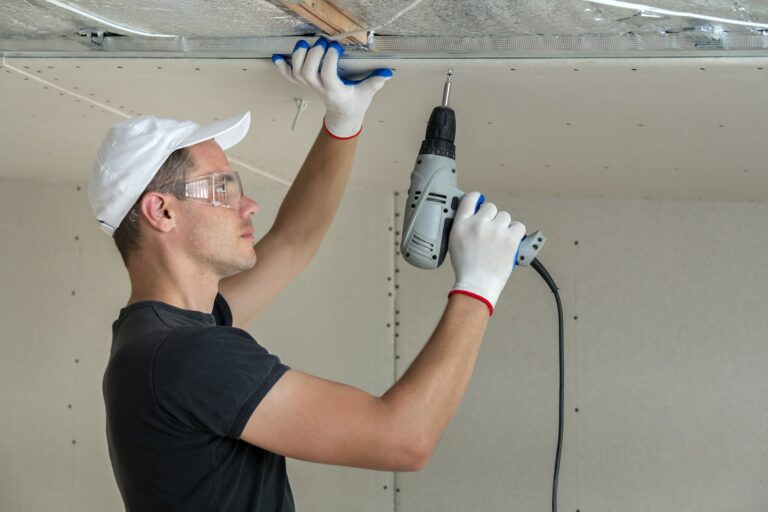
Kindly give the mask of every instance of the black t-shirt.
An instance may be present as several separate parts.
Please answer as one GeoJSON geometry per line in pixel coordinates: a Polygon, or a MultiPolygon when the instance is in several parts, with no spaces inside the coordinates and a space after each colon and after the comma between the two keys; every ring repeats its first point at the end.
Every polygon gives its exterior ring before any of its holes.
{"type": "Polygon", "coordinates": [[[245,331],[232,327],[231,311],[222,296],[217,295],[212,314],[180,309],[164,303],[152,301],[139,302],[122,309],[113,326],[113,338],[110,357],[103,380],[108,448],[116,480],[127,510],[131,512],[186,511],[294,511],[294,503],[286,471],[285,458],[242,441],[239,437],[252,412],[288,368],[261,346],[245,331]]]}

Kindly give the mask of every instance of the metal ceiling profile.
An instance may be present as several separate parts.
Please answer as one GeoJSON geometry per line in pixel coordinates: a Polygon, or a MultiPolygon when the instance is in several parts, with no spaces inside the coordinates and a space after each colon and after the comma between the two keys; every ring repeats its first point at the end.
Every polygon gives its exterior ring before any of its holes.
{"type": "Polygon", "coordinates": [[[386,2],[367,0],[136,0],[130,9],[98,0],[15,0],[0,7],[0,52],[7,56],[127,56],[224,58],[229,57],[262,57],[289,52],[298,38],[323,34],[348,44],[351,58],[413,58],[596,57],[768,56],[768,4],[711,0],[649,0],[643,4],[612,0],[481,0],[394,0],[386,2]]]}

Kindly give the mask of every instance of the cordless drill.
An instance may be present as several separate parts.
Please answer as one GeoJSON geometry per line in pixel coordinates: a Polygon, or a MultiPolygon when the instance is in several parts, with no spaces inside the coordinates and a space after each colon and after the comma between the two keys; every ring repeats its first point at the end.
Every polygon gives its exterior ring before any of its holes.
{"type": "MultiPolygon", "coordinates": [[[[449,70],[443,92],[442,104],[434,108],[430,116],[424,138],[412,174],[404,216],[401,245],[401,251],[406,261],[420,268],[431,269],[439,267],[443,262],[448,250],[449,235],[460,200],[466,194],[457,186],[457,173],[455,157],[455,144],[456,120],[454,111],[448,106],[453,71],[449,70]]],[[[547,238],[539,231],[524,237],[520,243],[515,264],[527,267],[534,259],[547,238]]],[[[485,199],[481,195],[476,211],[485,199]]]]}

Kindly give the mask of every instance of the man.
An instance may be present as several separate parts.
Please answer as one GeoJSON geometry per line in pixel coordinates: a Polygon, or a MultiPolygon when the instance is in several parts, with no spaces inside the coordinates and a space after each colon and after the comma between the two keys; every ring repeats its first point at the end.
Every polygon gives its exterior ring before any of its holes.
{"type": "Polygon", "coordinates": [[[294,503],[285,468],[285,457],[387,471],[415,471],[424,467],[465,392],[490,314],[513,268],[514,255],[526,228],[487,201],[475,212],[482,199],[477,191],[467,195],[459,205],[449,245],[457,280],[435,332],[405,375],[381,397],[290,369],[243,330],[305,266],[318,249],[334,217],[349,178],[358,134],[370,99],[392,74],[381,69],[359,83],[344,82],[336,75],[341,46],[321,39],[311,48],[302,40],[294,50],[290,64],[279,55],[273,59],[283,75],[318,92],[327,106],[323,128],[281,206],[273,227],[255,246],[250,217],[260,211],[257,204],[245,194],[223,151],[243,139],[248,129],[249,113],[204,127],[184,121],[141,116],[113,126],[100,148],[88,189],[93,209],[104,231],[113,236],[130,276],[131,296],[113,326],[113,344],[103,382],[109,452],[116,479],[127,511],[186,510],[293,511],[294,503]]]}

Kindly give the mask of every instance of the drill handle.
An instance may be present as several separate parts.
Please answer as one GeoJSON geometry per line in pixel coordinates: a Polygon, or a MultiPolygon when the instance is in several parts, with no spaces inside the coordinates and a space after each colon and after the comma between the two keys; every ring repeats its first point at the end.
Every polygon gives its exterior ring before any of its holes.
{"type": "Polygon", "coordinates": [[[548,238],[539,230],[537,231],[528,235],[524,236],[520,243],[517,256],[516,265],[521,266],[529,266],[536,257],[538,253],[548,238]]]}

